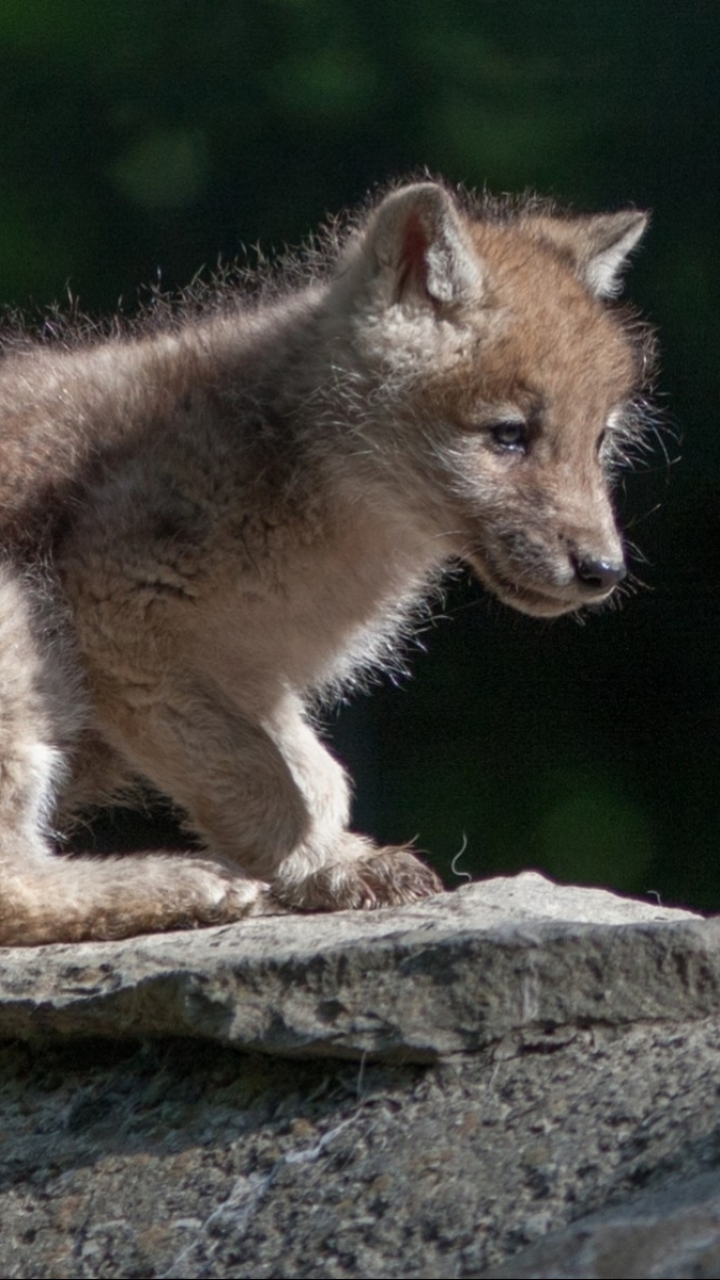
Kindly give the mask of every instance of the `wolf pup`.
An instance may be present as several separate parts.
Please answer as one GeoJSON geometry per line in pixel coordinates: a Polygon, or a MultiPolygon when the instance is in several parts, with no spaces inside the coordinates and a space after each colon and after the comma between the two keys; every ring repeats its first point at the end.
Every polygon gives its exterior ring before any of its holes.
{"type": "Polygon", "coordinates": [[[424,182],[395,188],[320,254],[248,296],[233,288],[203,306],[191,299],[155,325],[48,341],[10,338],[0,366],[0,945],[95,939],[228,921],[259,912],[373,907],[409,902],[441,889],[440,881],[408,849],[380,848],[348,829],[348,781],[313,729],[310,707],[369,665],[386,663],[418,604],[447,564],[464,561],[495,596],[525,613],[547,618],[606,600],[627,572],[608,490],[613,463],[636,428],[644,349],[634,326],[605,304],[647,222],[640,211],[571,218],[534,205],[507,209],[424,182]],[[203,850],[88,859],[57,856],[56,837],[86,807],[123,794],[140,780],[173,798],[203,850]]]}

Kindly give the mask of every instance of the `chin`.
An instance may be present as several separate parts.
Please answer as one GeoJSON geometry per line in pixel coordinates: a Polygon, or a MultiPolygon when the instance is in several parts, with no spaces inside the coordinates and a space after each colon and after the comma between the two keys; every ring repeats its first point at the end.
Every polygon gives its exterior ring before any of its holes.
{"type": "Polygon", "coordinates": [[[582,608],[586,601],[561,599],[547,595],[526,588],[503,586],[492,588],[495,594],[502,602],[515,610],[530,616],[540,618],[552,618],[576,611],[582,608]]]}

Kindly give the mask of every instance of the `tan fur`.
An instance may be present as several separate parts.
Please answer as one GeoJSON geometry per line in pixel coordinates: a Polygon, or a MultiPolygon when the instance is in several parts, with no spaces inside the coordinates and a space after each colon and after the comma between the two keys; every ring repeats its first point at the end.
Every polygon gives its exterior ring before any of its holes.
{"type": "Polygon", "coordinates": [[[374,906],[412,900],[440,888],[438,878],[407,850],[381,850],[348,830],[348,781],[312,728],[307,707],[372,666],[391,663],[402,631],[445,565],[464,559],[499,597],[525,612],[548,617],[606,599],[625,571],[609,495],[611,457],[634,428],[633,401],[642,379],[641,343],[602,298],[614,293],[625,257],[643,232],[645,217],[632,212],[575,220],[526,207],[504,212],[457,199],[436,183],[421,183],[390,192],[299,284],[270,287],[253,302],[235,290],[207,309],[190,304],[154,330],[45,344],[11,341],[0,365],[0,867],[0,944],[108,937],[231,919],[256,911],[374,906]],[[140,780],[168,794],[184,810],[207,853],[96,860],[54,857],[52,825],[140,780]]]}

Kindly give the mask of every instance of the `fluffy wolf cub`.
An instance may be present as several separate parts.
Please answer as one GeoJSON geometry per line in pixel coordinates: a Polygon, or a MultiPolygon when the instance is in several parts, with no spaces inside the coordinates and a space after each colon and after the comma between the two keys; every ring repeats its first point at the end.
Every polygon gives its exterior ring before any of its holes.
{"type": "Polygon", "coordinates": [[[516,609],[545,618],[606,600],[626,573],[610,496],[612,465],[640,424],[636,406],[644,377],[645,348],[639,328],[606,303],[647,221],[636,211],[572,218],[535,204],[506,208],[423,181],[396,188],[285,273],[250,291],[235,286],[169,310],[162,322],[47,341],[10,337],[0,364],[0,944],[27,944],[108,937],[227,921],[258,912],[374,907],[411,901],[441,889],[440,881],[407,849],[380,848],[348,829],[348,781],[313,729],[310,708],[369,666],[390,662],[399,636],[446,565],[464,561],[491,592],[516,609]],[[58,857],[54,840],[83,808],[126,793],[142,781],[180,805],[204,851],[95,858],[58,857]]]}

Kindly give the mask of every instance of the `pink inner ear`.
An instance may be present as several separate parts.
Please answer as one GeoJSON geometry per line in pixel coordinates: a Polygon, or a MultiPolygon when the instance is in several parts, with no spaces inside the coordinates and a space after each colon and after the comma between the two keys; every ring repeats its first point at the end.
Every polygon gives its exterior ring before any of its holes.
{"type": "Polygon", "coordinates": [[[398,283],[400,295],[404,292],[409,283],[414,283],[418,287],[425,289],[426,261],[426,253],[428,246],[428,236],[421,220],[417,213],[413,212],[408,217],[404,225],[400,260],[400,273],[398,283]]]}

